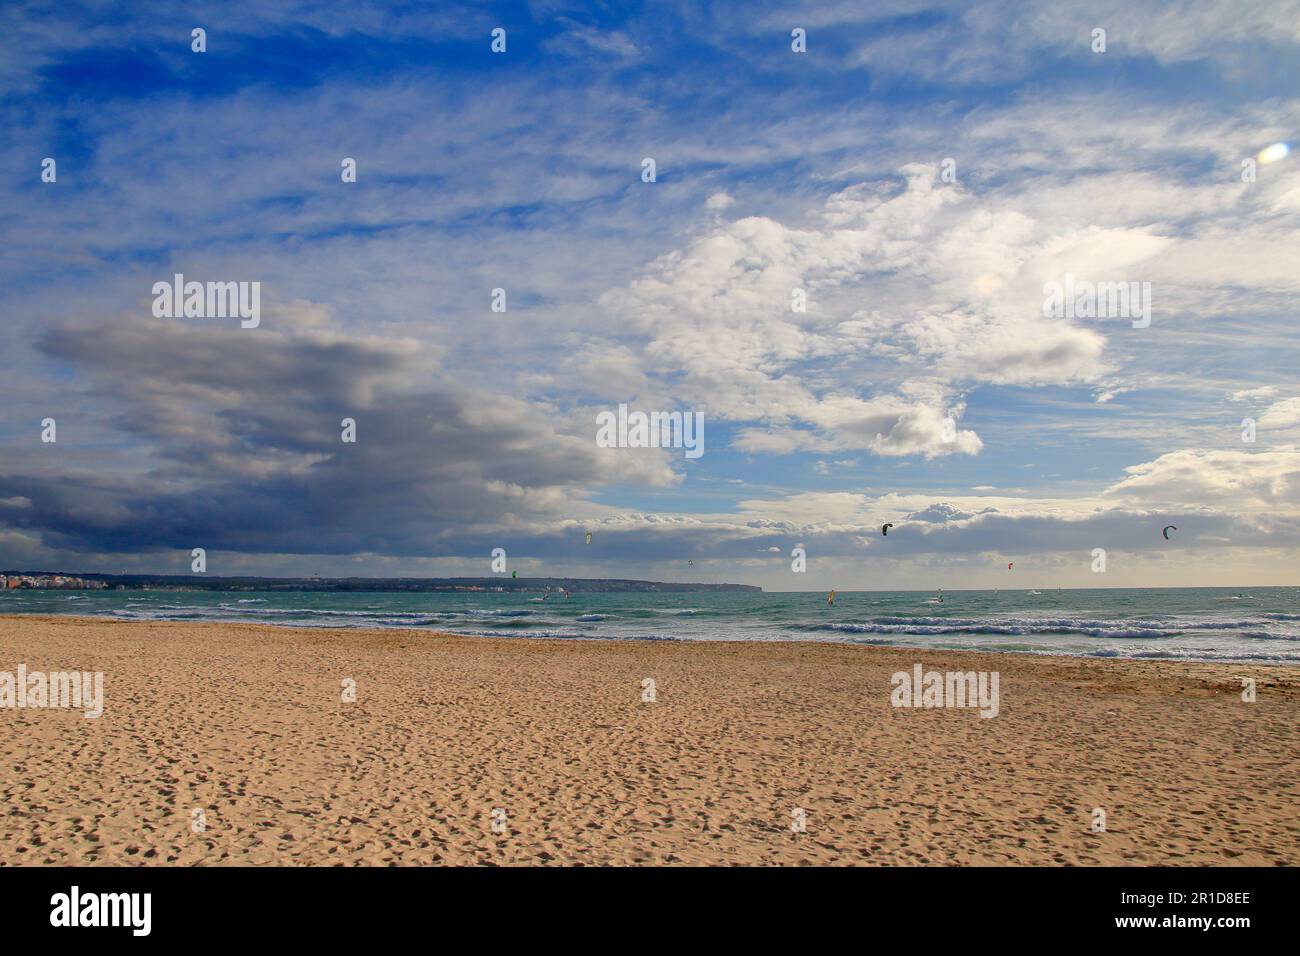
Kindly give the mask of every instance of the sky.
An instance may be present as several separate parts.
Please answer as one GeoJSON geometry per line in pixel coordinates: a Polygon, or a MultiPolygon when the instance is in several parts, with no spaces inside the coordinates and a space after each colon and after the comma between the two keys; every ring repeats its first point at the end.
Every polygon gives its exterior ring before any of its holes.
{"type": "Polygon", "coordinates": [[[0,288],[0,569],[190,573],[192,548],[204,548],[209,575],[486,576],[496,547],[519,574],[758,584],[769,590],[1296,585],[1300,553],[1300,154],[1268,147],[1300,138],[1300,1],[924,3],[232,3],[7,5],[0,9],[0,288]],[[703,416],[703,453],[598,443],[597,417],[620,407],[703,416]],[[154,283],[260,282],[259,325],[223,316],[156,316],[154,283]],[[1134,288],[1133,309],[1052,314],[1048,290],[1067,281],[1134,288]]]}

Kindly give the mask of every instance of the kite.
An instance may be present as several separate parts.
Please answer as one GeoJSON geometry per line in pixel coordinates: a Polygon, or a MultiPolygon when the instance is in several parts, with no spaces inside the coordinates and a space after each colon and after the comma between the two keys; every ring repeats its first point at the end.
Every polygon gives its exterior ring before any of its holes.
{"type": "Polygon", "coordinates": [[[894,526],[892,523],[887,523],[882,526],[881,530],[882,536],[887,536],[888,529],[894,526]]]}
{"type": "Polygon", "coordinates": [[[1169,531],[1174,529],[1174,531],[1178,530],[1176,526],[1169,525],[1171,526],[1165,526],[1162,532],[1163,537],[1167,540],[1169,540],[1169,531]]]}
{"type": "Polygon", "coordinates": [[[1013,568],[1013,561],[1012,563],[1008,563],[1007,568],[1009,570],[1013,568]]]}
{"type": "Polygon", "coordinates": [[[588,531],[585,535],[585,543],[589,545],[592,539],[592,532],[588,531]]]}
{"type": "Polygon", "coordinates": [[[517,578],[517,569],[516,571],[512,571],[512,578],[517,578]]]}

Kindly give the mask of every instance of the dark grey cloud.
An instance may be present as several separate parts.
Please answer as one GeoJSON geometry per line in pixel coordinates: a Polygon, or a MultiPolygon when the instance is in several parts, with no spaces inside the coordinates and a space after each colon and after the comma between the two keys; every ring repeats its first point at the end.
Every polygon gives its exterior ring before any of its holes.
{"type": "Polygon", "coordinates": [[[138,464],[133,474],[49,470],[1,475],[0,524],[40,534],[47,546],[63,549],[134,552],[196,547],[258,553],[458,554],[501,540],[503,526],[543,539],[578,509],[591,489],[616,481],[654,485],[673,481],[664,458],[597,449],[593,425],[584,432],[571,417],[444,377],[430,351],[411,341],[347,337],[282,314],[252,331],[207,320],[124,320],[103,327],[64,326],[44,334],[38,348],[73,369],[78,386],[101,403],[104,418],[130,441],[120,455],[138,464]],[[343,418],[356,420],[356,444],[341,441],[343,418]]]}

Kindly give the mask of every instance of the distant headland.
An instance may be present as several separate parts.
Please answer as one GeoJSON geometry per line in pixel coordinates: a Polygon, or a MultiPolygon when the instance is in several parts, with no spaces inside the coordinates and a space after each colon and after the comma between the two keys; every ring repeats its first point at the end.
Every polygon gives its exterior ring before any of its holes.
{"type": "Polygon", "coordinates": [[[432,592],[443,591],[482,592],[543,592],[547,591],[600,592],[762,592],[762,587],[750,585],[643,581],[630,579],[593,579],[558,577],[531,578],[484,577],[462,578],[322,578],[223,577],[203,575],[107,574],[15,571],[0,573],[0,589],[102,589],[319,592],[340,591],[432,592]]]}

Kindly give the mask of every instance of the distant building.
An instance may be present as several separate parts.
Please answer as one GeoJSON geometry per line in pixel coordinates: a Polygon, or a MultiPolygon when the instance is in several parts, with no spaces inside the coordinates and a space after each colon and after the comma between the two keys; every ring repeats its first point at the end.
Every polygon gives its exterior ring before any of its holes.
{"type": "Polygon", "coordinates": [[[69,575],[57,574],[35,574],[31,575],[17,574],[0,575],[0,588],[7,590],[23,588],[28,589],[103,589],[107,587],[106,582],[81,578],[69,575]]]}

